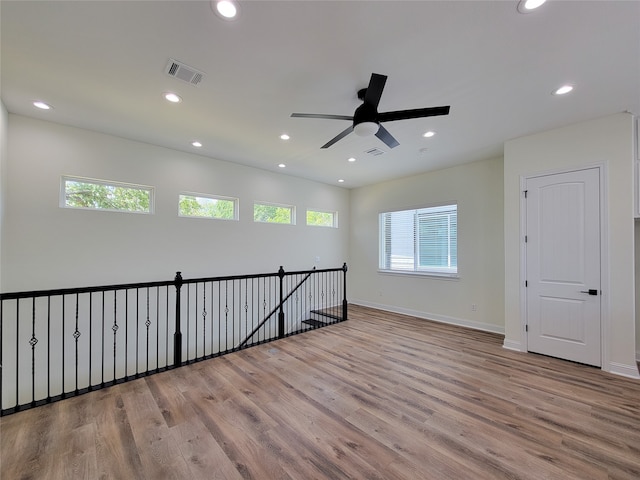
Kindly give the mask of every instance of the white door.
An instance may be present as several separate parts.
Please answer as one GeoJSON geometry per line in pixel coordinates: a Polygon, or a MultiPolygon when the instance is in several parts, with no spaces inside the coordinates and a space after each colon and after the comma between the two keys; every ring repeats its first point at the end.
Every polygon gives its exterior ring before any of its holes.
{"type": "Polygon", "coordinates": [[[600,217],[600,172],[597,167],[578,171],[528,178],[526,184],[526,273],[528,350],[534,352],[601,367],[600,217]]]}

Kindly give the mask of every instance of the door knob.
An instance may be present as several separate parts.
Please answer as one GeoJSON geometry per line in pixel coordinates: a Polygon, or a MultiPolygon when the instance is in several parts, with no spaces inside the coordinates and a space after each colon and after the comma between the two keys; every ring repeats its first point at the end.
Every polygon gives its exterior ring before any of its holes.
{"type": "Polygon", "coordinates": [[[596,289],[590,289],[587,291],[580,291],[580,293],[583,293],[595,296],[598,295],[598,290],[596,289]]]}

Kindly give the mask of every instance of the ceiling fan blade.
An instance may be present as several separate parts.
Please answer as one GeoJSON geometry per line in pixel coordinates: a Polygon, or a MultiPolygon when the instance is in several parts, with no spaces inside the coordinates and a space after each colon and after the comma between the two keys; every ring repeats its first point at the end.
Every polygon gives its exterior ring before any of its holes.
{"type": "Polygon", "coordinates": [[[296,113],[292,113],[290,117],[305,118],[311,118],[328,119],[343,120],[347,120],[352,121],[354,116],[338,115],[316,114],[296,113]]]}
{"type": "Polygon", "coordinates": [[[325,149],[331,146],[341,139],[343,138],[353,131],[353,124],[339,134],[324,145],[321,148],[325,149]]]}
{"type": "Polygon", "coordinates": [[[442,106],[440,107],[433,107],[417,109],[405,110],[388,112],[378,113],[378,121],[381,122],[409,119],[443,115],[449,115],[450,106],[442,106]]]}
{"type": "Polygon", "coordinates": [[[372,73],[370,81],[365,93],[364,102],[372,106],[377,109],[380,99],[388,76],[372,73]]]}
{"type": "Polygon", "coordinates": [[[378,130],[375,135],[377,137],[385,143],[389,148],[393,148],[399,145],[397,141],[381,124],[378,130]]]}

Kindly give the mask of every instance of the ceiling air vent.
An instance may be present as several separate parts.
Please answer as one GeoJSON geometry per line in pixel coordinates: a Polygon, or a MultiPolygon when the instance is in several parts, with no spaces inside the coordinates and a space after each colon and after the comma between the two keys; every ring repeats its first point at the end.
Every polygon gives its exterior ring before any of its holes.
{"type": "Polygon", "coordinates": [[[165,71],[168,75],[196,86],[202,81],[205,75],[204,73],[194,68],[170,58],[165,71]]]}
{"type": "Polygon", "coordinates": [[[373,148],[366,150],[364,153],[374,156],[378,156],[384,154],[385,152],[377,148],[373,148]]]}

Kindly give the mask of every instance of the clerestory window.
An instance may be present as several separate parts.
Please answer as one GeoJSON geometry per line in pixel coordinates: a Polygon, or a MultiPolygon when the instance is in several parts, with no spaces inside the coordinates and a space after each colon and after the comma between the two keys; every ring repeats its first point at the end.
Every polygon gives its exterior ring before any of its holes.
{"type": "Polygon", "coordinates": [[[60,207],[67,208],[90,209],[117,212],[127,212],[153,214],[154,194],[154,187],[104,180],[90,179],[78,177],[62,176],[61,181],[60,207]]]}

